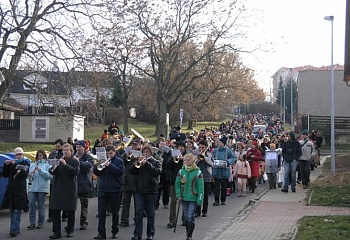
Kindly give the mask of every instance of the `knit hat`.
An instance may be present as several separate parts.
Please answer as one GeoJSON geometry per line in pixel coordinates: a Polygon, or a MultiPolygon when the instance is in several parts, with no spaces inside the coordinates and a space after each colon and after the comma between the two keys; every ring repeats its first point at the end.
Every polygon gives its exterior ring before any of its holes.
{"type": "Polygon", "coordinates": [[[307,130],[303,130],[301,134],[302,135],[308,136],[308,134],[309,134],[307,130]]]}
{"type": "Polygon", "coordinates": [[[79,140],[76,142],[76,146],[79,145],[81,145],[84,149],[85,147],[85,141],[83,140],[79,140]]]}
{"type": "Polygon", "coordinates": [[[292,140],[295,140],[295,133],[292,131],[291,132],[290,130],[289,135],[292,140]]]}
{"type": "Polygon", "coordinates": [[[254,146],[258,147],[258,143],[255,139],[252,143],[254,146]]]}
{"type": "Polygon", "coordinates": [[[14,149],[14,155],[20,154],[24,154],[24,152],[22,148],[20,147],[18,147],[14,149]]]}
{"type": "Polygon", "coordinates": [[[227,138],[225,136],[219,139],[219,141],[223,143],[225,146],[227,142],[227,138]]]}

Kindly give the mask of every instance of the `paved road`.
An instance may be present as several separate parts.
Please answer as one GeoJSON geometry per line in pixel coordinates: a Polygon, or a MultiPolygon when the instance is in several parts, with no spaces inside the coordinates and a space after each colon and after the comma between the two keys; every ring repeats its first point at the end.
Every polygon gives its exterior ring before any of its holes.
{"type": "MultiPolygon", "coordinates": [[[[232,224],[232,220],[246,207],[250,199],[253,199],[266,189],[268,183],[258,185],[255,193],[249,193],[246,198],[237,197],[234,193],[227,197],[226,206],[212,206],[214,195],[209,196],[209,204],[208,217],[204,218],[200,217],[196,219],[196,228],[193,237],[197,240],[210,240],[215,239],[226,229],[232,224]]],[[[179,221],[176,233],[173,233],[173,229],[168,229],[166,226],[168,222],[169,213],[169,209],[165,209],[161,206],[159,210],[156,211],[156,231],[155,240],[164,240],[166,239],[181,240],[185,239],[185,227],[181,226],[181,221],[179,221]]],[[[80,212],[78,208],[76,214],[76,224],[72,239],[93,239],[93,237],[97,235],[97,230],[98,218],[96,218],[97,208],[97,198],[89,198],[89,215],[88,217],[89,225],[87,230],[79,230],[79,218],[80,212]]],[[[21,233],[15,237],[15,239],[40,240],[45,239],[49,239],[49,236],[52,235],[52,227],[51,223],[45,223],[45,228],[38,230],[27,230],[26,228],[29,224],[29,218],[28,213],[22,213],[21,233]]],[[[6,239],[10,238],[9,233],[10,219],[9,210],[0,210],[0,239],[6,239]]],[[[129,240],[133,235],[134,226],[132,225],[125,228],[120,228],[118,239],[125,240],[129,240]]],[[[107,231],[107,239],[111,237],[111,217],[107,217],[106,225],[107,231]]],[[[146,226],[146,218],[144,218],[144,232],[143,239],[146,238],[145,232],[146,226]]],[[[62,230],[66,223],[62,223],[62,230]]],[[[66,237],[63,233],[63,239],[66,237]]]]}

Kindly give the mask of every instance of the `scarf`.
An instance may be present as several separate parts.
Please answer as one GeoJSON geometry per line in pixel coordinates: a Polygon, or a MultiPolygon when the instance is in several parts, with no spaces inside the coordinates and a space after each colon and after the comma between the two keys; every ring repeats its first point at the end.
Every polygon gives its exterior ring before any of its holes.
{"type": "Polygon", "coordinates": [[[30,165],[31,161],[30,163],[30,160],[24,157],[20,159],[16,159],[16,164],[26,165],[30,165]]]}
{"type": "Polygon", "coordinates": [[[188,172],[190,172],[196,168],[196,164],[195,163],[190,166],[185,165],[185,170],[188,172]]]}

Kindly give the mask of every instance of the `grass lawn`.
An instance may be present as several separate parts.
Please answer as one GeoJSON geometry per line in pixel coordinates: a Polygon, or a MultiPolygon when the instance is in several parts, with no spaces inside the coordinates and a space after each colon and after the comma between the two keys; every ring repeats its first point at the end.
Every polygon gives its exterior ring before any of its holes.
{"type": "Polygon", "coordinates": [[[328,186],[324,187],[316,186],[314,187],[310,204],[312,205],[327,206],[349,207],[350,207],[350,187],[347,185],[344,185],[340,186],[328,186]]]}
{"type": "MultiPolygon", "coordinates": [[[[350,144],[335,144],[335,150],[350,150],[350,144]]],[[[329,150],[329,151],[331,150],[331,146],[329,145],[322,145],[321,150],[322,153],[322,150],[329,150]]]]}
{"type": "Polygon", "coordinates": [[[350,239],[350,216],[307,216],[300,219],[298,226],[298,231],[295,238],[297,240],[326,240],[333,239],[342,240],[346,240],[350,239]]]}

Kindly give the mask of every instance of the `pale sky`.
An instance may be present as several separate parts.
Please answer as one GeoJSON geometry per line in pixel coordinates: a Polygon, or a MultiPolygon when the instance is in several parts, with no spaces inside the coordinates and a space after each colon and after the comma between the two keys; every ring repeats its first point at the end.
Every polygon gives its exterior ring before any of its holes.
{"type": "Polygon", "coordinates": [[[268,52],[257,51],[252,54],[240,54],[245,65],[254,70],[260,86],[264,88],[265,92],[269,92],[269,84],[270,78],[279,68],[284,67],[292,68],[307,65],[312,65],[316,67],[331,65],[331,22],[324,20],[324,16],[334,15],[333,36],[333,51],[334,64],[339,64],[344,65],[345,23],[346,0],[246,0],[246,7],[256,13],[251,21],[257,24],[249,29],[248,36],[252,42],[265,44],[264,50],[268,52]]]}

